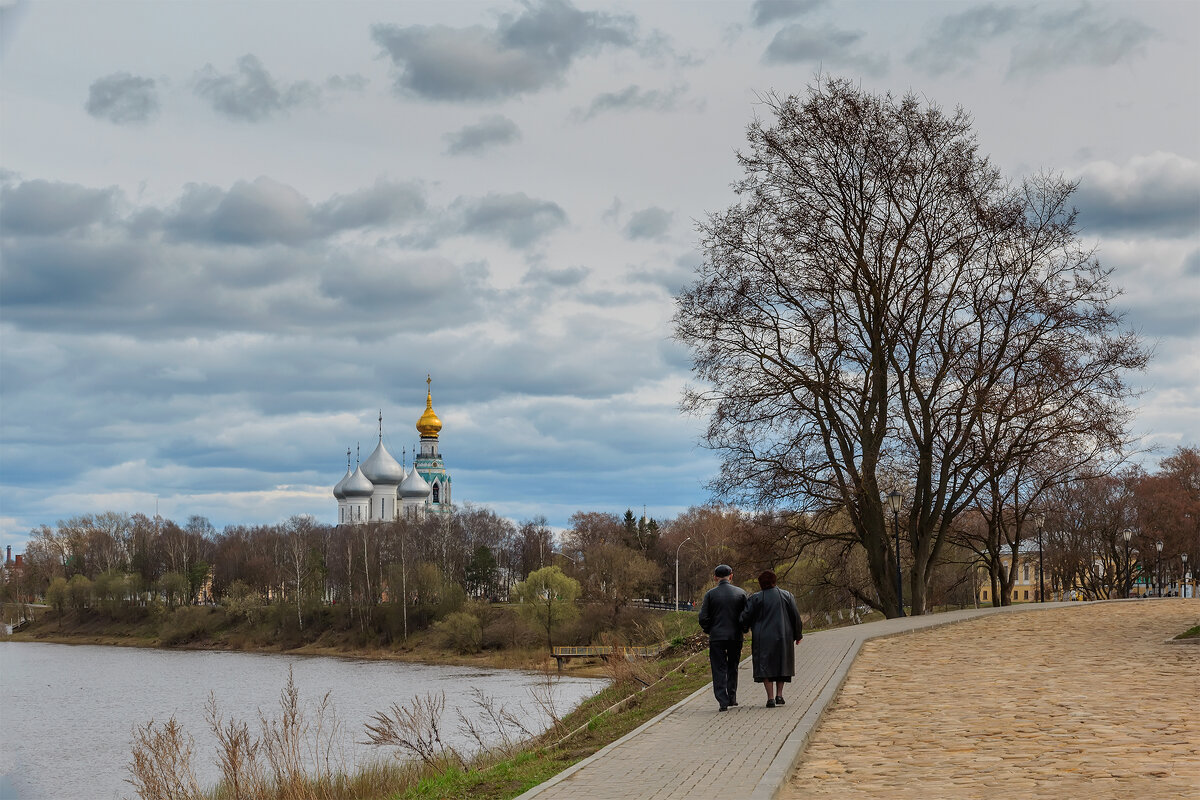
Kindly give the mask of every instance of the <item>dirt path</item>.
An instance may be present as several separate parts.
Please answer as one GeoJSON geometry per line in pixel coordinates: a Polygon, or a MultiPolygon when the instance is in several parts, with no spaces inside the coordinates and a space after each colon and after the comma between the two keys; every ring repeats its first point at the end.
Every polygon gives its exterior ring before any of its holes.
{"type": "Polygon", "coordinates": [[[1155,797],[1200,798],[1200,645],[1167,645],[1164,640],[1200,622],[1200,600],[1163,599],[1047,610],[1034,614],[1004,614],[912,634],[866,642],[845,683],[779,797],[794,800],[816,797],[861,798],[1078,798],[1155,797]]]}

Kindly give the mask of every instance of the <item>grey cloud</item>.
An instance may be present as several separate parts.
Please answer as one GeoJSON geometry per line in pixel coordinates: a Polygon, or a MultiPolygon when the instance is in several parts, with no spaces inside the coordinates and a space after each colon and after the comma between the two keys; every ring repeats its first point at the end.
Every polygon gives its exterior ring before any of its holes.
{"type": "Polygon", "coordinates": [[[89,115],[117,124],[146,123],[160,110],[155,81],[150,78],[136,76],[127,72],[118,72],[98,79],[91,84],[85,109],[89,115]]]}
{"type": "Polygon", "coordinates": [[[400,258],[356,252],[353,258],[341,258],[336,268],[322,271],[320,286],[321,295],[338,300],[347,312],[362,313],[374,311],[405,315],[408,328],[441,329],[450,323],[459,324],[479,318],[485,300],[491,293],[486,265],[477,263],[460,266],[444,258],[432,255],[400,258]]]}
{"type": "Polygon", "coordinates": [[[592,270],[582,266],[574,266],[557,269],[542,267],[530,268],[522,278],[522,282],[528,284],[544,284],[559,288],[569,288],[582,284],[592,270]]]}
{"type": "Polygon", "coordinates": [[[1094,163],[1084,167],[1075,199],[1081,226],[1085,233],[1114,234],[1141,234],[1178,237],[1200,234],[1200,163],[1176,154],[1156,153],[1149,156],[1132,158],[1124,167],[1105,162],[1094,163]]]}
{"type": "Polygon", "coordinates": [[[1129,18],[1108,19],[1104,9],[1082,4],[1075,9],[1061,12],[1054,11],[1042,14],[1031,30],[1025,32],[1013,49],[1009,74],[1034,77],[1046,71],[1072,66],[1086,66],[1105,67],[1144,53],[1146,44],[1158,36],[1157,32],[1141,21],[1129,18]]]}
{"type": "Polygon", "coordinates": [[[980,48],[985,44],[1014,30],[1029,17],[1027,10],[1014,7],[986,4],[944,17],[920,46],[911,51],[906,58],[907,62],[932,74],[939,74],[962,69],[978,60],[980,48]]]}
{"type": "Polygon", "coordinates": [[[491,147],[516,142],[521,138],[521,132],[515,122],[502,115],[491,115],[472,125],[468,125],[454,132],[444,135],[448,144],[446,152],[450,155],[477,154],[491,147]]]}
{"type": "Polygon", "coordinates": [[[1185,259],[1182,268],[1183,274],[1189,276],[1200,278],[1200,250],[1193,250],[1185,259]]]}
{"type": "Polygon", "coordinates": [[[348,336],[373,341],[396,335],[422,335],[466,325],[478,319],[493,290],[488,283],[486,270],[473,265],[459,266],[440,258],[415,259],[375,247],[333,243],[322,248],[286,249],[278,246],[230,251],[201,243],[178,243],[153,239],[105,241],[99,236],[83,240],[19,239],[5,247],[5,268],[0,275],[0,306],[5,323],[25,330],[129,335],[140,338],[228,335],[243,332],[271,336],[324,334],[348,336]]]}
{"type": "Polygon", "coordinates": [[[627,238],[632,240],[643,239],[657,239],[662,237],[669,228],[672,218],[672,214],[664,209],[656,207],[650,207],[633,213],[625,228],[625,234],[627,238]]]}
{"type": "Polygon", "coordinates": [[[239,182],[227,191],[208,185],[188,185],[176,208],[162,221],[163,228],[176,239],[245,245],[276,243],[294,245],[343,231],[400,222],[419,215],[425,208],[423,192],[416,185],[380,182],[370,188],[339,196],[314,206],[294,188],[260,176],[252,182],[239,182]]]}
{"type": "Polygon", "coordinates": [[[825,0],[756,0],[752,8],[754,26],[759,27],[765,26],[777,21],[802,15],[825,4],[825,0]]]}
{"type": "Polygon", "coordinates": [[[145,249],[125,242],[112,243],[54,239],[17,240],[5,246],[5,268],[0,271],[0,297],[8,319],[23,318],[46,321],[63,315],[66,309],[108,304],[115,299],[137,296],[140,282],[152,265],[145,249]]]}
{"type": "Polygon", "coordinates": [[[369,84],[369,80],[365,76],[358,74],[348,74],[346,75],[333,75],[326,79],[325,84],[325,88],[334,91],[362,91],[369,84]]]}
{"type": "Polygon", "coordinates": [[[630,47],[637,41],[633,19],[599,12],[582,12],[563,0],[546,0],[538,5],[528,4],[519,16],[503,15],[494,29],[477,26],[472,27],[372,25],[371,38],[386,51],[396,69],[395,90],[434,100],[471,101],[495,99],[536,91],[561,81],[575,59],[607,46],[630,47]]]}
{"type": "Polygon", "coordinates": [[[853,46],[863,38],[864,34],[860,31],[841,30],[828,25],[820,29],[795,24],[779,29],[762,58],[768,64],[787,64],[803,62],[822,62],[828,65],[858,68],[870,74],[879,75],[887,71],[887,57],[852,51],[853,46]]]}
{"type": "Polygon", "coordinates": [[[693,250],[675,259],[674,263],[665,265],[657,263],[652,267],[638,266],[629,268],[626,274],[628,279],[633,282],[648,284],[659,287],[673,295],[678,294],[683,287],[695,280],[697,271],[701,261],[701,255],[693,250]]]}
{"type": "Polygon", "coordinates": [[[456,232],[504,239],[514,248],[524,248],[567,223],[567,216],[561,207],[552,202],[529,197],[523,193],[503,194],[492,193],[481,198],[455,201],[454,207],[462,215],[456,232]]]}
{"type": "Polygon", "coordinates": [[[256,122],[296,107],[317,104],[320,100],[320,90],[308,80],[281,85],[267,71],[257,57],[249,53],[239,58],[234,74],[220,74],[209,64],[196,75],[194,86],[195,93],[209,102],[214,110],[234,120],[256,122]]]}
{"type": "Polygon", "coordinates": [[[981,49],[991,42],[1004,42],[1011,50],[1008,76],[1033,78],[1046,72],[1072,66],[1108,66],[1143,53],[1148,42],[1159,34],[1141,21],[1129,17],[1112,19],[1105,7],[1082,3],[1074,8],[1060,11],[1056,9],[1040,13],[1033,7],[992,4],[977,6],[945,17],[937,23],[921,43],[906,56],[907,62],[931,74],[966,71],[981,60],[981,49]]]}
{"type": "Polygon", "coordinates": [[[670,111],[676,108],[680,97],[686,93],[687,86],[677,86],[667,90],[642,90],[638,85],[630,85],[617,92],[599,94],[594,98],[586,109],[574,109],[572,113],[573,118],[583,121],[589,120],[602,113],[610,111],[645,110],[662,111],[670,111]]]}
{"type": "Polygon", "coordinates": [[[414,218],[422,214],[426,209],[425,195],[418,185],[411,183],[398,183],[378,181],[374,186],[344,195],[337,195],[314,209],[313,217],[321,236],[337,231],[392,224],[414,218]]]}
{"type": "Polygon", "coordinates": [[[4,207],[0,219],[0,230],[13,235],[43,235],[60,234],[111,218],[119,193],[115,188],[103,189],[91,189],[74,184],[36,180],[31,180],[14,185],[4,185],[0,192],[0,206],[4,207]]]}

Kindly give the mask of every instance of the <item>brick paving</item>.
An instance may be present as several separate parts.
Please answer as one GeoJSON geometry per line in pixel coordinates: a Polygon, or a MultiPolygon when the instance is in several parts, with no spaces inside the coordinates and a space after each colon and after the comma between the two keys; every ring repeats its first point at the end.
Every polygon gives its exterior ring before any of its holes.
{"type": "MultiPolygon", "coordinates": [[[[713,796],[770,800],[783,791],[796,798],[813,794],[813,785],[826,786],[836,774],[861,793],[852,795],[844,786],[836,794],[872,798],[884,792],[891,776],[861,775],[828,763],[809,770],[807,783],[788,782],[794,764],[850,671],[860,650],[869,639],[996,615],[1022,629],[1032,620],[1047,619],[1050,630],[1074,627],[1072,615],[1099,608],[1151,609],[1170,600],[1115,604],[1050,604],[961,611],[884,621],[806,635],[797,652],[797,674],[786,691],[787,705],[767,710],[761,686],[753,683],[748,658],[739,672],[739,706],[719,715],[710,687],[705,687],[633,732],[543,784],[526,792],[517,800],[659,800],[713,796]]],[[[1022,665],[1004,651],[1002,665],[988,657],[990,651],[970,654],[937,651],[936,658],[924,658],[940,664],[969,659],[958,669],[975,678],[976,690],[989,687],[992,675],[1013,676],[1022,665]]],[[[852,743],[830,744],[840,753],[871,750],[883,744],[902,749],[911,737],[890,733],[912,725],[883,727],[875,716],[846,727],[860,737],[852,743]]],[[[1115,697],[1122,682],[1153,686],[1160,666],[1151,660],[1119,664],[1124,677],[1110,690],[1115,697]]],[[[1172,649],[1166,659],[1172,669],[1200,655],[1200,648],[1165,646],[1172,649]]],[[[970,797],[971,776],[948,777],[948,797],[970,797]]],[[[977,627],[957,625],[917,636],[883,640],[880,644],[921,642],[931,636],[977,627]]],[[[926,774],[941,767],[936,752],[906,759],[926,774]]],[[[1061,671],[1077,684],[1079,677],[1068,659],[1047,664],[1043,669],[1061,671]]],[[[936,690],[928,702],[945,706],[952,718],[959,698],[939,700],[936,690]]],[[[905,656],[889,655],[899,675],[906,674],[905,656]]],[[[1200,601],[1177,600],[1181,610],[1190,603],[1195,618],[1200,601]]],[[[1061,711],[1064,723],[1074,720],[1069,701],[1061,711]]],[[[1076,646],[1093,653],[1098,651],[1088,642],[1075,641],[1076,646]]],[[[862,712],[873,713],[874,697],[870,703],[859,701],[862,712]]],[[[1182,709],[1187,697],[1175,695],[1182,709]]],[[[928,798],[939,794],[920,792],[928,798]]],[[[1017,639],[1041,640],[1042,636],[1017,639]]]]}
{"type": "Polygon", "coordinates": [[[1167,599],[1101,604],[1029,614],[1002,615],[905,637],[868,641],[779,797],[788,800],[816,797],[861,798],[1053,798],[1200,797],[1200,646],[1167,644],[1163,641],[1200,622],[1200,600],[1167,599]]]}

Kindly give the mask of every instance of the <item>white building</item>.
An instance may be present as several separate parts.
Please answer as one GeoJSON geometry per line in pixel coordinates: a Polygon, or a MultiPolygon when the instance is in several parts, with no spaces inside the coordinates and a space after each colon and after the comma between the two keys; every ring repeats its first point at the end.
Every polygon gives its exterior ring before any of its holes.
{"type": "Polygon", "coordinates": [[[386,521],[402,518],[421,518],[428,512],[447,512],[451,507],[451,478],[446,470],[437,445],[442,424],[432,407],[431,380],[427,377],[427,407],[415,426],[420,435],[419,453],[414,451],[414,467],[409,471],[394,459],[382,442],[382,413],[377,447],[362,463],[351,469],[349,448],[347,452],[347,473],[332,489],[337,503],[337,524],[352,524],[386,521]]]}

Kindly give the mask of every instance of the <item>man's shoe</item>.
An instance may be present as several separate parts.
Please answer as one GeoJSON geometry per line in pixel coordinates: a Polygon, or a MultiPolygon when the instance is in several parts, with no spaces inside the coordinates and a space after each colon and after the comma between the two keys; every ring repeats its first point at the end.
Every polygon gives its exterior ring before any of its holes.
{"type": "Polygon", "coordinates": [[[777,703],[773,700],[768,700],[766,703],[766,708],[775,708],[777,703]]]}
{"type": "Polygon", "coordinates": [[[731,707],[735,707],[739,705],[737,701],[735,700],[731,700],[728,705],[731,707]]]}
{"type": "Polygon", "coordinates": [[[784,697],[780,696],[776,696],[775,701],[775,705],[780,706],[785,705],[784,697]]]}
{"type": "Polygon", "coordinates": [[[728,711],[728,706],[720,706],[719,708],[719,712],[724,712],[728,711]]]}

